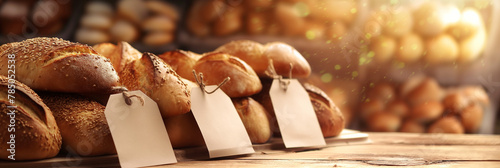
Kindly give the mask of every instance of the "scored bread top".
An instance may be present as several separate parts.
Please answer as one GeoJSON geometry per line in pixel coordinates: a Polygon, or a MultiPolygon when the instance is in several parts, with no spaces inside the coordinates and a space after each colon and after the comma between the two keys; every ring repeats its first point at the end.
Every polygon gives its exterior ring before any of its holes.
{"type": "Polygon", "coordinates": [[[86,93],[108,93],[112,91],[112,88],[118,85],[118,75],[108,59],[99,55],[95,50],[88,46],[83,44],[66,41],[59,38],[51,38],[42,37],[29,39],[19,42],[10,43],[0,46],[0,75],[10,75],[7,69],[11,69],[14,64],[11,60],[15,60],[15,75],[18,80],[35,90],[41,90],[63,92],[86,93]]]}

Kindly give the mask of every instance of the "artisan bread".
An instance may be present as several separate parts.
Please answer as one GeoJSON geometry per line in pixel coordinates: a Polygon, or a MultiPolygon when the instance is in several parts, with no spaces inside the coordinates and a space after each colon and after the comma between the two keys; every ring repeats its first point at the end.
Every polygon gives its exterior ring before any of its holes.
{"type": "Polygon", "coordinates": [[[339,135],[345,126],[345,120],[340,110],[326,94],[326,93],[317,87],[311,84],[305,83],[304,87],[308,93],[309,96],[321,128],[324,137],[330,137],[339,135]]]}
{"type": "Polygon", "coordinates": [[[245,97],[241,98],[233,98],[232,101],[234,105],[236,110],[242,121],[249,136],[252,143],[263,143],[267,142],[270,138],[272,133],[270,127],[269,122],[266,111],[263,106],[256,101],[249,97],[245,97]]]}
{"type": "Polygon", "coordinates": [[[201,146],[205,144],[204,140],[198,125],[192,113],[192,112],[187,113],[171,117],[165,118],[163,120],[171,142],[173,148],[193,147],[197,146],[201,146]]]}
{"type": "Polygon", "coordinates": [[[0,75],[0,118],[1,116],[0,124],[1,130],[0,143],[0,159],[9,160],[9,155],[14,154],[13,158],[17,161],[28,160],[44,159],[53,157],[57,155],[61,147],[61,135],[53,115],[49,108],[43,102],[37,94],[27,86],[21,83],[0,75]],[[9,99],[10,93],[14,87],[16,92],[9,99]],[[8,149],[14,149],[13,153],[8,149]],[[11,108],[8,106],[15,106],[15,108],[11,108]],[[13,115],[11,111],[15,111],[13,115]],[[10,100],[15,101],[10,103],[10,100]],[[15,144],[8,144],[12,142],[15,144]]]}
{"type": "Polygon", "coordinates": [[[124,66],[129,63],[142,57],[142,53],[137,50],[130,45],[129,43],[125,42],[119,42],[115,47],[111,46],[114,44],[106,43],[102,43],[94,46],[94,49],[105,57],[111,60],[111,62],[113,66],[117,72],[121,72],[124,66]]]}
{"type": "Polygon", "coordinates": [[[277,121],[276,117],[270,96],[269,94],[270,88],[272,84],[273,79],[269,78],[260,78],[260,79],[262,83],[262,90],[257,94],[251,96],[251,97],[262,105],[267,113],[266,114],[269,121],[271,130],[274,136],[280,136],[280,130],[277,121]]]}
{"type": "Polygon", "coordinates": [[[149,53],[144,53],[140,59],[132,61],[125,66],[119,74],[120,76],[120,82],[130,90],[140,90],[154,100],[155,100],[163,117],[167,117],[186,113],[190,111],[190,91],[186,83],[184,83],[180,76],[167,64],[156,55],[149,53]]]}
{"type": "Polygon", "coordinates": [[[42,92],[40,96],[53,113],[62,136],[62,148],[68,152],[77,154],[81,156],[93,156],[109,154],[116,154],[116,150],[114,144],[104,113],[105,107],[97,102],[81,96],[73,94],[54,93],[42,92]]]}
{"type": "Polygon", "coordinates": [[[9,61],[15,55],[15,73],[16,79],[35,90],[55,91],[59,92],[92,93],[106,93],[111,91],[113,87],[118,86],[119,77],[108,59],[101,56],[89,46],[77,43],[67,41],[57,38],[48,38],[42,37],[29,39],[19,42],[8,43],[0,46],[0,75],[7,75],[9,66],[14,65],[9,61]]]}
{"type": "Polygon", "coordinates": [[[231,79],[220,88],[230,97],[243,97],[250,96],[257,93],[261,91],[262,87],[261,83],[258,77],[252,68],[242,60],[238,58],[225,53],[217,52],[213,52],[204,54],[196,63],[193,68],[197,73],[203,73],[204,78],[203,81],[206,85],[218,85],[228,77],[231,79]]]}
{"type": "Polygon", "coordinates": [[[243,60],[251,66],[260,77],[269,77],[266,72],[269,66],[270,61],[271,59],[277,75],[281,75],[285,77],[289,77],[290,71],[290,63],[293,67],[292,72],[292,77],[297,78],[301,78],[309,76],[311,72],[311,68],[307,61],[296,49],[289,45],[281,42],[273,42],[262,45],[256,42],[245,40],[237,40],[239,41],[234,41],[221,46],[214,51],[219,52],[224,52],[237,57],[243,60]]]}
{"type": "Polygon", "coordinates": [[[162,54],[158,56],[168,64],[172,67],[173,70],[180,76],[191,81],[196,81],[193,74],[193,68],[196,63],[196,61],[202,56],[195,53],[189,51],[179,50],[172,50],[174,51],[169,51],[162,54]]]}

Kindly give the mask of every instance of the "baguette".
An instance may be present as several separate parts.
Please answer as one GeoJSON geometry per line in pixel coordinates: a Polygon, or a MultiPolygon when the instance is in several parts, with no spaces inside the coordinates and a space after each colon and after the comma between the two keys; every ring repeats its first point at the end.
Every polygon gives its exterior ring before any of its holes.
{"type": "Polygon", "coordinates": [[[15,60],[15,73],[16,79],[35,90],[81,93],[108,93],[112,91],[114,86],[118,86],[119,77],[108,59],[101,56],[89,46],[77,43],[67,41],[57,38],[48,38],[43,37],[30,39],[19,42],[10,43],[0,46],[0,75],[8,75],[8,67],[12,67],[12,60],[15,60]]]}
{"type": "Polygon", "coordinates": [[[2,118],[0,121],[0,141],[2,142],[0,145],[0,159],[7,160],[15,159],[16,161],[44,159],[56,156],[60,150],[62,141],[60,132],[53,115],[49,108],[43,102],[37,94],[27,86],[17,81],[10,80],[6,77],[0,75],[0,117],[2,118]],[[15,92],[13,95],[16,99],[9,99],[9,94],[11,86],[15,86],[15,92]],[[15,155],[11,158],[8,156],[12,154],[8,149],[13,149],[15,155]],[[7,106],[16,106],[14,109],[7,106]],[[8,100],[14,100],[13,104],[8,100]],[[12,110],[15,110],[14,114],[11,114],[12,110]],[[14,142],[14,144],[10,144],[7,142],[14,142]]]}
{"type": "Polygon", "coordinates": [[[77,154],[81,156],[93,156],[109,154],[116,154],[115,146],[112,138],[111,133],[104,114],[105,107],[97,102],[84,97],[72,94],[52,93],[40,93],[41,98],[52,111],[62,136],[62,149],[64,149],[71,153],[77,154]]]}
{"type": "Polygon", "coordinates": [[[190,111],[190,91],[187,85],[177,73],[167,64],[156,55],[149,53],[144,53],[140,59],[132,61],[126,65],[119,74],[121,79],[120,82],[130,90],[140,90],[156,102],[163,117],[168,117],[186,113],[190,111]]]}

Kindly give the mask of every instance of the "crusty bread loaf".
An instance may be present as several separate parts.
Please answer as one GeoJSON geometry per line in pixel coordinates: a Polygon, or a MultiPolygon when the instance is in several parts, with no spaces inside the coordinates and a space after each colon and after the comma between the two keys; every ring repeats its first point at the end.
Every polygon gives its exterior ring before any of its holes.
{"type": "Polygon", "coordinates": [[[53,115],[49,108],[47,107],[36,93],[27,86],[19,82],[10,81],[13,84],[9,84],[9,78],[0,75],[0,117],[2,118],[0,121],[0,135],[1,133],[0,140],[2,143],[0,145],[0,159],[5,160],[11,160],[7,157],[12,153],[7,150],[13,148],[15,151],[14,159],[17,161],[43,159],[53,157],[57,155],[61,147],[61,135],[53,115]],[[10,103],[8,96],[9,89],[11,86],[15,86],[15,93],[11,96],[15,96],[11,100],[15,101],[14,103],[10,103]],[[6,142],[15,141],[14,147],[6,142]],[[9,106],[17,106],[14,108],[9,108],[9,106]],[[15,110],[14,114],[9,114],[14,110],[15,110]]]}
{"type": "Polygon", "coordinates": [[[77,43],[74,43],[57,38],[44,38],[44,37],[25,40],[21,42],[8,43],[0,46],[0,75],[7,75],[9,63],[9,56],[15,56],[15,71],[16,79],[35,90],[40,90],[64,92],[68,92],[87,93],[92,92],[97,93],[110,92],[112,88],[118,85],[119,78],[115,70],[108,59],[101,56],[89,46],[77,43]]]}
{"type": "Polygon", "coordinates": [[[171,117],[165,118],[163,120],[171,142],[173,148],[193,147],[197,146],[201,146],[205,144],[203,137],[196,121],[192,113],[192,112],[187,113],[171,117]]]}
{"type": "Polygon", "coordinates": [[[56,120],[57,124],[60,129],[63,143],[62,148],[63,149],[71,153],[75,153],[82,156],[93,156],[109,154],[116,154],[116,151],[109,127],[104,114],[105,106],[98,103],[97,102],[75,94],[51,93],[45,92],[40,94],[41,98],[52,111],[56,120]]]}
{"type": "Polygon", "coordinates": [[[232,101],[243,123],[252,143],[263,143],[267,142],[270,138],[272,133],[270,127],[269,122],[266,111],[263,106],[248,96],[243,98],[233,98],[232,101]]]}
{"type": "Polygon", "coordinates": [[[95,45],[94,48],[97,52],[101,53],[106,58],[110,59],[113,66],[117,72],[121,72],[124,66],[129,63],[142,57],[142,53],[137,50],[130,45],[129,43],[123,41],[118,43],[115,47],[111,46],[114,44],[107,43],[103,43],[95,45]],[[108,51],[112,49],[115,49],[111,51],[108,51]]]}
{"type": "Polygon", "coordinates": [[[126,65],[119,74],[120,76],[120,82],[130,90],[140,90],[150,97],[156,102],[163,117],[167,117],[186,113],[190,111],[190,90],[177,73],[167,64],[156,55],[149,53],[144,53],[140,59],[131,62],[126,65]]]}
{"type": "Polygon", "coordinates": [[[260,78],[262,86],[262,90],[257,94],[251,96],[251,97],[262,105],[267,113],[267,117],[269,121],[271,130],[273,134],[273,136],[280,136],[280,130],[277,121],[276,117],[270,96],[269,94],[270,88],[272,84],[273,79],[269,78],[260,78]]]}
{"type": "Polygon", "coordinates": [[[345,126],[345,120],[340,110],[326,94],[322,90],[315,86],[311,84],[305,83],[304,87],[308,93],[315,112],[321,128],[324,137],[330,137],[339,135],[345,126]]]}
{"type": "Polygon", "coordinates": [[[311,73],[311,68],[307,61],[296,49],[289,45],[285,43],[281,42],[271,42],[264,45],[265,49],[263,55],[269,59],[273,60],[273,64],[277,74],[285,77],[289,77],[290,69],[290,63],[293,67],[292,72],[292,78],[303,78],[308,77],[311,73]]]}
{"type": "Polygon", "coordinates": [[[262,86],[258,77],[252,68],[242,60],[238,58],[225,53],[217,52],[213,52],[204,54],[196,63],[193,68],[198,73],[203,73],[204,77],[204,81],[203,82],[207,85],[218,85],[228,77],[231,79],[220,88],[230,97],[244,97],[252,95],[257,93],[261,91],[262,86]]]}
{"type": "Polygon", "coordinates": [[[296,78],[308,77],[311,72],[311,68],[306,60],[296,49],[289,45],[281,42],[273,42],[262,45],[256,42],[247,40],[239,40],[237,41],[233,41],[223,45],[216,49],[215,52],[224,52],[237,57],[241,59],[250,65],[260,77],[268,77],[268,73],[267,75],[266,72],[269,66],[270,60],[272,60],[275,69],[278,75],[281,75],[285,77],[288,77],[290,73],[290,63],[293,67],[292,73],[292,77],[296,78]]]}
{"type": "Polygon", "coordinates": [[[196,61],[202,56],[193,52],[181,50],[172,50],[174,51],[169,51],[162,54],[158,56],[168,64],[169,64],[176,73],[180,76],[191,81],[196,81],[193,74],[193,68],[196,63],[196,61]]]}

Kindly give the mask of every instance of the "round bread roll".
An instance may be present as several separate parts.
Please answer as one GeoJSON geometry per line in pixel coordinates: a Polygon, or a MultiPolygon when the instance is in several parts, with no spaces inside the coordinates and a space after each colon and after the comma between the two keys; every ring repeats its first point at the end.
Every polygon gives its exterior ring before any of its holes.
{"type": "Polygon", "coordinates": [[[435,36],[441,33],[446,29],[448,25],[446,24],[445,17],[443,17],[446,12],[442,12],[442,6],[437,3],[438,2],[431,1],[427,1],[419,7],[413,12],[414,24],[414,30],[421,35],[430,37],[431,36],[435,36]]]}
{"type": "Polygon", "coordinates": [[[469,105],[469,101],[463,94],[459,93],[450,93],[443,99],[442,103],[445,109],[453,113],[459,114],[457,113],[459,113],[465,108],[469,105]]]}
{"type": "Polygon", "coordinates": [[[228,96],[233,98],[238,97],[244,97],[252,95],[257,93],[261,91],[262,86],[258,77],[252,68],[242,60],[238,58],[225,53],[219,52],[212,52],[204,55],[197,61],[193,68],[197,73],[203,73],[204,77],[204,81],[203,82],[207,85],[218,85],[228,77],[231,79],[225,83],[221,88],[228,96]]]}
{"type": "Polygon", "coordinates": [[[206,21],[202,19],[203,15],[201,15],[201,9],[206,6],[202,3],[206,1],[196,1],[192,4],[191,8],[187,14],[186,19],[186,27],[189,31],[191,33],[195,35],[200,37],[204,37],[209,35],[211,31],[211,27],[208,25],[208,21],[206,21]]]}
{"type": "Polygon", "coordinates": [[[191,11],[195,10],[194,11],[193,13],[198,13],[194,16],[192,17],[196,17],[201,18],[198,20],[204,23],[208,23],[213,21],[222,15],[227,9],[227,4],[222,0],[208,0],[206,1],[196,1],[193,5],[191,11]]]}
{"type": "Polygon", "coordinates": [[[267,116],[267,112],[265,110],[263,106],[256,101],[249,97],[243,98],[233,98],[232,101],[243,123],[252,143],[263,143],[267,142],[270,138],[272,133],[271,132],[269,121],[267,116]]]}
{"type": "Polygon", "coordinates": [[[243,16],[243,11],[239,5],[237,8],[234,8],[228,9],[221,15],[217,17],[213,24],[212,31],[213,34],[217,36],[224,36],[232,34],[243,29],[243,21],[242,14],[243,16]]]}
{"type": "Polygon", "coordinates": [[[429,101],[425,103],[423,103],[413,107],[410,114],[412,119],[419,122],[423,123],[427,123],[435,120],[443,115],[444,109],[443,105],[438,101],[429,101]]]}
{"type": "Polygon", "coordinates": [[[216,49],[215,48],[215,52],[223,52],[239,58],[245,62],[260,76],[265,75],[265,71],[266,71],[269,65],[267,60],[268,58],[263,54],[264,50],[264,46],[257,42],[248,40],[238,40],[236,41],[232,41],[221,46],[216,49]]]}
{"type": "Polygon", "coordinates": [[[460,49],[458,56],[457,61],[462,63],[469,62],[473,61],[480,57],[482,52],[483,52],[486,45],[486,40],[487,36],[486,31],[483,25],[479,28],[476,33],[466,38],[459,42],[459,51],[460,49]]]}
{"type": "Polygon", "coordinates": [[[193,112],[189,112],[184,114],[174,116],[166,118],[163,118],[163,120],[173,148],[181,148],[190,147],[203,146],[205,143],[202,135],[198,125],[192,113],[193,112]]]}
{"type": "Polygon", "coordinates": [[[440,102],[444,96],[444,92],[436,80],[432,78],[425,78],[417,87],[410,92],[406,98],[410,105],[410,106],[414,106],[425,103],[431,101],[435,101],[440,102]]]}
{"type": "Polygon", "coordinates": [[[172,43],[174,40],[174,34],[171,32],[163,32],[159,31],[161,32],[151,32],[146,35],[143,39],[143,42],[148,45],[155,46],[166,45],[164,44],[172,43]]]}
{"type": "Polygon", "coordinates": [[[147,95],[157,103],[162,117],[169,117],[189,112],[191,107],[190,96],[190,89],[182,79],[171,67],[158,57],[156,55],[149,53],[144,53],[140,59],[134,60],[124,66],[122,70],[119,73],[121,84],[125,86],[130,90],[140,90],[147,95]]]}
{"type": "Polygon", "coordinates": [[[422,75],[417,75],[415,76],[410,77],[405,81],[403,82],[399,88],[400,97],[405,98],[416,88],[426,79],[426,77],[422,75]]]}
{"type": "Polygon", "coordinates": [[[345,23],[347,24],[351,24],[355,19],[357,15],[359,10],[357,7],[357,3],[358,1],[353,0],[349,0],[333,1],[327,0],[329,1],[319,1],[318,0],[317,5],[311,6],[312,8],[310,12],[310,16],[314,19],[326,22],[330,22],[333,20],[341,20],[345,23]]]}
{"type": "Polygon", "coordinates": [[[426,131],[429,133],[445,133],[462,134],[464,133],[464,129],[460,122],[453,116],[446,116],[448,117],[444,117],[436,121],[432,124],[430,125],[428,130],[426,131]]]}
{"type": "Polygon", "coordinates": [[[374,60],[375,60],[379,63],[384,63],[390,61],[395,53],[397,44],[395,39],[391,37],[383,35],[381,35],[373,38],[369,45],[370,51],[374,52],[374,60]]]}
{"type": "Polygon", "coordinates": [[[180,18],[179,12],[177,10],[175,6],[171,4],[161,0],[149,0],[144,2],[148,10],[154,13],[165,16],[171,19],[175,22],[179,20],[180,18]]]}
{"type": "Polygon", "coordinates": [[[118,1],[117,7],[117,11],[118,15],[131,21],[136,24],[138,24],[147,17],[148,13],[148,10],[143,0],[123,0],[122,1],[118,1]]]}
{"type": "Polygon", "coordinates": [[[292,72],[292,78],[303,78],[308,77],[311,73],[311,68],[309,64],[305,58],[294,48],[286,43],[278,42],[272,42],[264,45],[264,50],[263,55],[269,60],[273,60],[273,65],[277,74],[285,77],[289,77],[290,69],[290,63],[293,67],[292,72]]]}
{"type": "Polygon", "coordinates": [[[61,135],[51,110],[47,107],[36,93],[27,86],[19,82],[0,75],[0,118],[1,116],[0,125],[2,129],[0,139],[2,143],[0,145],[0,159],[5,160],[15,160],[15,161],[44,159],[53,157],[57,155],[61,147],[61,135]],[[11,96],[15,96],[14,100],[11,96]]]}
{"type": "Polygon", "coordinates": [[[306,25],[305,20],[298,9],[294,7],[294,5],[287,3],[277,3],[274,9],[274,16],[276,20],[275,20],[280,26],[284,28],[282,31],[283,34],[288,36],[292,36],[301,35],[302,32],[304,32],[304,28],[306,25]]]}
{"type": "Polygon", "coordinates": [[[174,51],[169,51],[159,55],[159,57],[172,67],[173,70],[180,76],[191,81],[196,81],[193,74],[193,68],[197,61],[197,60],[202,56],[195,53],[189,51],[179,50],[172,50],[174,51]]]}
{"type": "Polygon", "coordinates": [[[363,102],[360,106],[360,114],[362,119],[366,121],[367,120],[375,113],[380,111],[384,109],[385,107],[385,103],[382,101],[378,99],[370,99],[369,101],[363,102]]]}
{"type": "Polygon", "coordinates": [[[81,27],[83,27],[93,29],[97,29],[106,30],[112,27],[112,23],[113,25],[112,18],[109,16],[97,14],[86,14],[81,18],[80,23],[81,27]]]}
{"type": "Polygon", "coordinates": [[[45,93],[40,94],[43,100],[52,111],[62,136],[63,143],[62,148],[71,153],[77,154],[81,156],[94,156],[112,154],[116,154],[115,146],[104,113],[105,107],[97,102],[77,95],[69,94],[45,93]]]}
{"type": "Polygon", "coordinates": [[[400,37],[407,34],[411,32],[413,27],[413,18],[411,13],[410,10],[406,9],[407,8],[399,7],[401,8],[387,9],[389,11],[385,17],[385,19],[383,25],[383,33],[390,36],[396,37],[400,37]]]}
{"type": "Polygon", "coordinates": [[[163,31],[167,32],[171,32],[175,30],[175,21],[165,16],[157,15],[159,16],[156,16],[150,17],[143,21],[142,24],[142,29],[145,31],[150,32],[163,31]]]}
{"type": "Polygon", "coordinates": [[[410,111],[409,107],[408,106],[405,101],[404,101],[400,99],[397,99],[387,104],[386,109],[387,112],[391,113],[403,118],[409,115],[410,111]]]}
{"type": "Polygon", "coordinates": [[[385,104],[394,100],[396,97],[397,96],[394,88],[391,84],[387,83],[377,83],[373,88],[368,91],[367,96],[368,99],[376,99],[380,100],[385,104]]]}
{"type": "Polygon", "coordinates": [[[308,93],[309,96],[319,123],[324,137],[331,137],[340,135],[345,126],[345,120],[343,115],[340,110],[326,94],[320,89],[310,84],[306,83],[304,87],[308,93]]]}
{"type": "Polygon", "coordinates": [[[489,105],[490,102],[488,94],[482,87],[483,86],[465,86],[462,90],[462,94],[470,100],[471,102],[478,103],[484,106],[489,105]]]}
{"type": "Polygon", "coordinates": [[[442,34],[431,38],[426,41],[426,52],[424,55],[424,60],[427,62],[432,64],[449,63],[456,61],[459,56],[459,47],[456,41],[449,35],[445,34],[442,34]]]}
{"type": "Polygon", "coordinates": [[[108,16],[112,16],[114,13],[113,8],[109,3],[102,1],[92,1],[88,2],[85,8],[85,13],[92,14],[96,14],[108,16]]]}
{"type": "Polygon", "coordinates": [[[93,44],[103,43],[106,42],[110,41],[110,36],[106,33],[104,31],[92,29],[84,28],[80,28],[80,29],[76,31],[75,38],[76,41],[92,45],[93,44]]]}
{"type": "Polygon", "coordinates": [[[370,116],[368,120],[367,119],[367,124],[369,131],[382,132],[394,132],[398,131],[398,130],[401,125],[401,118],[391,113],[383,112],[385,111],[379,111],[381,112],[376,112],[370,116]]]}
{"type": "Polygon", "coordinates": [[[413,120],[407,120],[403,122],[399,131],[401,132],[416,133],[425,133],[425,127],[420,123],[413,120]]]}
{"type": "Polygon", "coordinates": [[[418,61],[422,56],[424,49],[424,44],[422,38],[418,35],[413,33],[409,33],[407,34],[402,36],[399,40],[398,47],[395,54],[397,60],[408,63],[410,63],[418,61]]]}
{"type": "Polygon", "coordinates": [[[450,28],[450,34],[456,38],[460,40],[463,39],[470,37],[478,32],[481,28],[482,27],[484,27],[484,24],[480,15],[478,11],[473,8],[465,8],[461,14],[460,19],[457,23],[450,28]]]}
{"type": "Polygon", "coordinates": [[[463,110],[460,115],[462,125],[467,133],[476,133],[479,129],[481,125],[483,118],[483,116],[484,112],[482,107],[478,104],[473,103],[465,108],[463,110]]]}
{"type": "MultiPolygon", "coordinates": [[[[268,22],[267,21],[267,13],[263,12],[249,12],[246,14],[245,23],[246,33],[250,34],[251,35],[261,34],[265,33],[268,22]]],[[[244,1],[247,2],[258,2],[256,1],[244,1]]]]}
{"type": "Polygon", "coordinates": [[[127,42],[131,42],[135,41],[139,38],[140,34],[139,30],[130,22],[122,20],[117,20],[110,29],[110,34],[112,39],[115,41],[121,42],[122,41],[127,42]]]}

